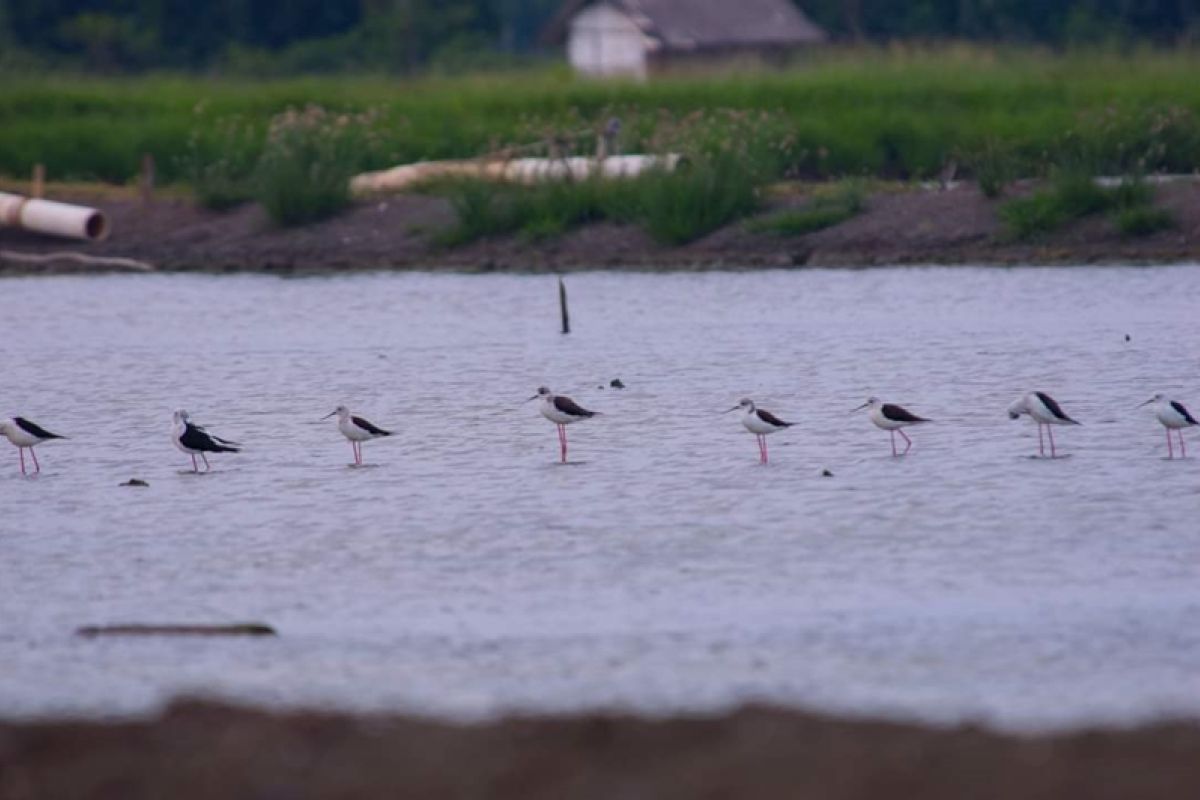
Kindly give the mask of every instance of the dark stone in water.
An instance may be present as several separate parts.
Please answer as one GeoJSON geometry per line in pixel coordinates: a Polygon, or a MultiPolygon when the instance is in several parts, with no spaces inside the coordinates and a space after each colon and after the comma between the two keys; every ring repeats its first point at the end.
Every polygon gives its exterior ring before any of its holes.
{"type": "Polygon", "coordinates": [[[625,388],[625,384],[618,378],[614,378],[609,384],[612,388],[621,389],[625,388]]]}
{"type": "Polygon", "coordinates": [[[832,477],[835,475],[828,469],[822,469],[821,476],[824,477],[832,477]]]}
{"type": "Polygon", "coordinates": [[[131,479],[121,484],[122,487],[147,487],[150,485],[145,481],[140,479],[132,478],[131,479]]]}

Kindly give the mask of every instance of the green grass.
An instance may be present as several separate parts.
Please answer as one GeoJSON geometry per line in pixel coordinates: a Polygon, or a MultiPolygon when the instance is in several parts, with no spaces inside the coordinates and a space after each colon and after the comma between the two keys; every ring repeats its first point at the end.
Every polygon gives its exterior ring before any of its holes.
{"type": "MultiPolygon", "coordinates": [[[[1053,56],[1030,50],[959,49],[932,51],[839,51],[784,73],[741,74],[724,77],[673,77],[642,84],[575,80],[562,68],[481,77],[398,79],[369,76],[258,81],[169,76],[117,79],[88,76],[0,75],[0,173],[23,178],[37,161],[46,164],[51,178],[126,182],[136,175],[143,152],[155,154],[164,181],[206,181],[188,157],[197,152],[217,157],[231,119],[261,133],[284,110],[317,104],[334,113],[374,111],[371,130],[377,146],[357,155],[355,168],[379,168],[408,161],[475,156],[501,145],[541,141],[549,132],[570,133],[591,130],[615,114],[623,119],[622,146],[625,151],[670,149],[670,131],[697,111],[720,109],[750,115],[766,111],[773,115],[780,171],[789,176],[823,179],[853,174],[905,179],[934,177],[951,157],[972,172],[991,169],[974,156],[991,148],[1023,175],[1044,174],[1051,165],[1082,158],[1106,174],[1163,170],[1187,172],[1200,167],[1200,55],[1183,51],[1053,56]]],[[[244,162],[208,178],[221,195],[220,183],[243,172],[245,160],[256,163],[266,145],[262,135],[242,145],[244,162]]],[[[663,236],[673,236],[672,204],[660,201],[656,226],[663,236]]],[[[702,203],[717,217],[726,214],[710,198],[702,203]]]]}
{"type": "Polygon", "coordinates": [[[763,219],[753,221],[748,227],[753,231],[785,236],[799,236],[832,227],[858,215],[865,209],[865,189],[860,181],[843,181],[828,191],[814,196],[804,207],[777,213],[763,219]]]}
{"type": "Polygon", "coordinates": [[[1174,228],[1177,224],[1175,219],[1171,213],[1164,209],[1141,206],[1120,209],[1113,214],[1113,222],[1116,227],[1123,235],[1131,237],[1147,236],[1160,231],[1174,228]]]}
{"type": "Polygon", "coordinates": [[[1147,235],[1173,223],[1170,215],[1153,207],[1154,189],[1139,177],[1128,177],[1115,187],[1102,187],[1093,179],[1091,171],[1073,168],[1060,171],[1054,175],[1049,185],[1027,196],[1008,201],[1000,207],[999,212],[1010,236],[1015,239],[1025,239],[1055,231],[1076,220],[1103,212],[1109,212],[1117,228],[1127,235],[1147,235]]]}

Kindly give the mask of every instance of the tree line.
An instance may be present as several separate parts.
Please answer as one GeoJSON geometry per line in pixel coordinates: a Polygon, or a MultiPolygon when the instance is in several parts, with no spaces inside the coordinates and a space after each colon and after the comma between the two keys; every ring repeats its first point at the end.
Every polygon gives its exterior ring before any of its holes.
{"type": "MultiPolygon", "coordinates": [[[[523,57],[540,51],[539,33],[564,0],[203,0],[0,0],[0,66],[62,67],[108,72],[132,72],[156,69],[267,72],[323,72],[355,70],[406,72],[442,65],[470,68],[523,57]]],[[[952,39],[1039,44],[1058,47],[1086,44],[1189,43],[1200,33],[1200,0],[906,0],[798,0],[798,5],[837,40],[883,42],[898,39],[929,41],[952,39]]]]}

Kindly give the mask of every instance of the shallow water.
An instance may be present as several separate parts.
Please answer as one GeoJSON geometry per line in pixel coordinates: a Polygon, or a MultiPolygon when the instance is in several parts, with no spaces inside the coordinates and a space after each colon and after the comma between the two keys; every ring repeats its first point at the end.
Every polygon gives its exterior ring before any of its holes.
{"type": "Polygon", "coordinates": [[[574,333],[557,334],[556,283],[549,277],[388,274],[284,280],[260,276],[123,276],[0,280],[1,406],[73,438],[39,448],[43,475],[23,480],[13,448],[0,448],[0,715],[143,711],[180,692],[205,692],[262,702],[464,715],[616,706],[658,711],[711,709],[748,699],[939,720],[983,718],[1005,726],[1044,726],[1200,713],[1200,436],[1188,461],[1166,462],[1162,429],[1139,403],[1160,389],[1200,406],[1200,281],[1194,268],[922,269],[675,274],[581,274],[568,277],[574,333]],[[266,620],[282,633],[276,640],[80,640],[77,625],[115,622],[228,622],[266,620]],[[1049,390],[1084,426],[1057,431],[1062,460],[1037,459],[1034,424],[1008,421],[1003,409],[1025,387],[1049,390]],[[248,448],[197,477],[168,440],[175,407],[248,448]],[[850,409],[875,393],[937,420],[914,431],[909,456],[891,459],[887,436],[850,409]],[[555,429],[523,400],[543,382],[605,415],[570,428],[571,464],[558,465],[555,429]],[[753,439],[725,409],[745,394],[799,426],[770,437],[772,463],[760,467],[753,439]],[[363,447],[370,468],[349,468],[350,449],[324,415],[341,401],[397,435],[363,447]],[[149,480],[148,489],[118,488],[130,476],[149,480]],[[619,375],[628,389],[597,388],[619,375]]]}

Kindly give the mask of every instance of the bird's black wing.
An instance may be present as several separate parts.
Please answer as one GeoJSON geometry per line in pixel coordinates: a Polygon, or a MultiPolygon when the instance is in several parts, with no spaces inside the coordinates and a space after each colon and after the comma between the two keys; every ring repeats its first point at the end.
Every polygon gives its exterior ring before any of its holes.
{"type": "Polygon", "coordinates": [[[379,428],[368,421],[358,416],[352,416],[351,420],[353,424],[373,435],[378,436],[389,436],[392,432],[379,428]]]}
{"type": "Polygon", "coordinates": [[[784,427],[784,428],[792,426],[795,423],[786,422],[781,420],[770,412],[760,409],[756,409],[756,412],[759,419],[768,424],[777,427],[784,427]]]}
{"type": "Polygon", "coordinates": [[[557,395],[554,399],[554,405],[557,410],[567,415],[587,418],[593,416],[597,413],[584,409],[569,398],[557,395]]]}
{"type": "Polygon", "coordinates": [[[1195,425],[1200,424],[1197,421],[1182,404],[1177,401],[1171,401],[1170,404],[1172,408],[1182,416],[1187,421],[1189,425],[1195,425]]]}
{"type": "Polygon", "coordinates": [[[1056,418],[1074,424],[1080,424],[1068,416],[1054,399],[1048,395],[1039,391],[1033,392],[1038,398],[1051,412],[1056,418]]]}
{"type": "Polygon", "coordinates": [[[62,439],[66,437],[55,434],[49,432],[32,422],[21,417],[14,417],[13,420],[15,424],[25,432],[38,438],[47,440],[56,439],[62,439]]]}
{"type": "Polygon", "coordinates": [[[884,404],[881,409],[883,416],[890,420],[898,422],[909,422],[916,423],[929,421],[928,419],[920,417],[897,405],[891,404],[884,404]]]}
{"type": "Polygon", "coordinates": [[[184,432],[180,438],[180,443],[186,448],[203,452],[239,452],[237,447],[221,443],[200,427],[187,423],[184,432]]]}

